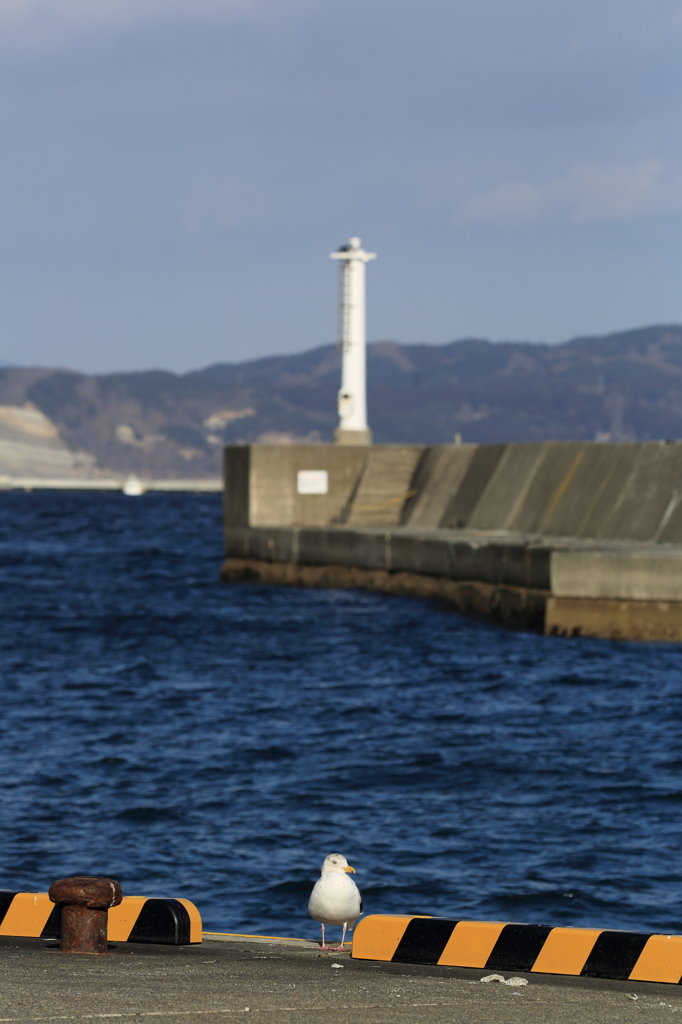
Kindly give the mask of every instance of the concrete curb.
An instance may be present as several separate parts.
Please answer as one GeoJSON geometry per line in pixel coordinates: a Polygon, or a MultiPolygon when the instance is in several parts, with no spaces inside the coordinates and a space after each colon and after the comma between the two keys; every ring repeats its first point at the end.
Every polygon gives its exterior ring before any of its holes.
{"type": "MultiPolygon", "coordinates": [[[[123,898],[122,904],[108,910],[108,940],[114,942],[148,943],[172,945],[187,945],[202,942],[202,921],[198,910],[190,901],[183,899],[166,899],[129,896],[123,898]]],[[[0,936],[52,938],[59,939],[61,935],[61,908],[50,901],[47,893],[22,893],[0,889],[0,936]]]]}
{"type": "Polygon", "coordinates": [[[442,918],[411,916],[370,915],[358,922],[353,939],[352,958],[356,959],[462,967],[507,971],[679,984],[682,979],[682,936],[595,929],[563,928],[509,923],[460,921],[442,918]]]}

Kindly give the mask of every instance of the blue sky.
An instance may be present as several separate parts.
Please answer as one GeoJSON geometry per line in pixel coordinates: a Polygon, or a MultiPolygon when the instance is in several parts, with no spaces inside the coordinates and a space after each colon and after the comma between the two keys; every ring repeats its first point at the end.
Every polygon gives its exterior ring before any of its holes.
{"type": "Polygon", "coordinates": [[[674,0],[4,0],[0,10],[0,361],[104,371],[158,366],[178,370],[312,347],[334,340],[337,273],[327,254],[355,233],[380,257],[368,267],[368,337],[437,343],[468,336],[540,341],[682,320],[682,156],[680,143],[682,7],[674,0]]]}

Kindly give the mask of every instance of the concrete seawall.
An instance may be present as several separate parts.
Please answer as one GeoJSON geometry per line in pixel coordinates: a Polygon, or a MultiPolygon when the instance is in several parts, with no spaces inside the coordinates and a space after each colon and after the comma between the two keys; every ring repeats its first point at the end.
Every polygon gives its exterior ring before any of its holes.
{"type": "Polygon", "coordinates": [[[682,444],[601,444],[552,442],[544,444],[433,446],[317,447],[237,447],[225,449],[225,580],[252,579],[293,585],[356,587],[445,598],[461,611],[547,633],[647,640],[682,641],[682,444]],[[300,493],[299,471],[316,470],[328,474],[325,493],[300,493]]]}

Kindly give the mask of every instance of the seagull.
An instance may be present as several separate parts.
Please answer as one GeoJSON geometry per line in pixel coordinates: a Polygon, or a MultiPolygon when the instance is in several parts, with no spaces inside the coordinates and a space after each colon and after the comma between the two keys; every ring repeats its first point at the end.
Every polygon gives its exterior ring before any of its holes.
{"type": "Polygon", "coordinates": [[[361,893],[354,881],[349,877],[350,873],[354,874],[355,870],[341,853],[332,853],[325,858],[321,868],[321,874],[312,891],[308,906],[309,916],[321,923],[322,939],[321,949],[337,952],[345,952],[344,942],[347,929],[352,929],[363,908],[363,901],[361,893]],[[343,926],[341,944],[337,947],[330,947],[325,944],[325,925],[343,926]]]}

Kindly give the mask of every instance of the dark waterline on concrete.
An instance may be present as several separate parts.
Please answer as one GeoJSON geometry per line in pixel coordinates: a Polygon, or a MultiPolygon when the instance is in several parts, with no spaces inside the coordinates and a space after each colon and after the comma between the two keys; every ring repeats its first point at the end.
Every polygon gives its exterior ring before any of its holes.
{"type": "Polygon", "coordinates": [[[434,604],[380,595],[220,585],[220,500],[216,495],[20,494],[0,494],[0,648],[3,709],[1,720],[0,887],[44,890],[54,878],[83,871],[117,877],[128,894],[185,896],[197,902],[210,929],[315,936],[317,927],[305,915],[308,892],[324,854],[339,848],[356,867],[368,910],[680,932],[682,925],[682,752],[680,647],[570,641],[502,631],[469,622],[434,604]]]}

